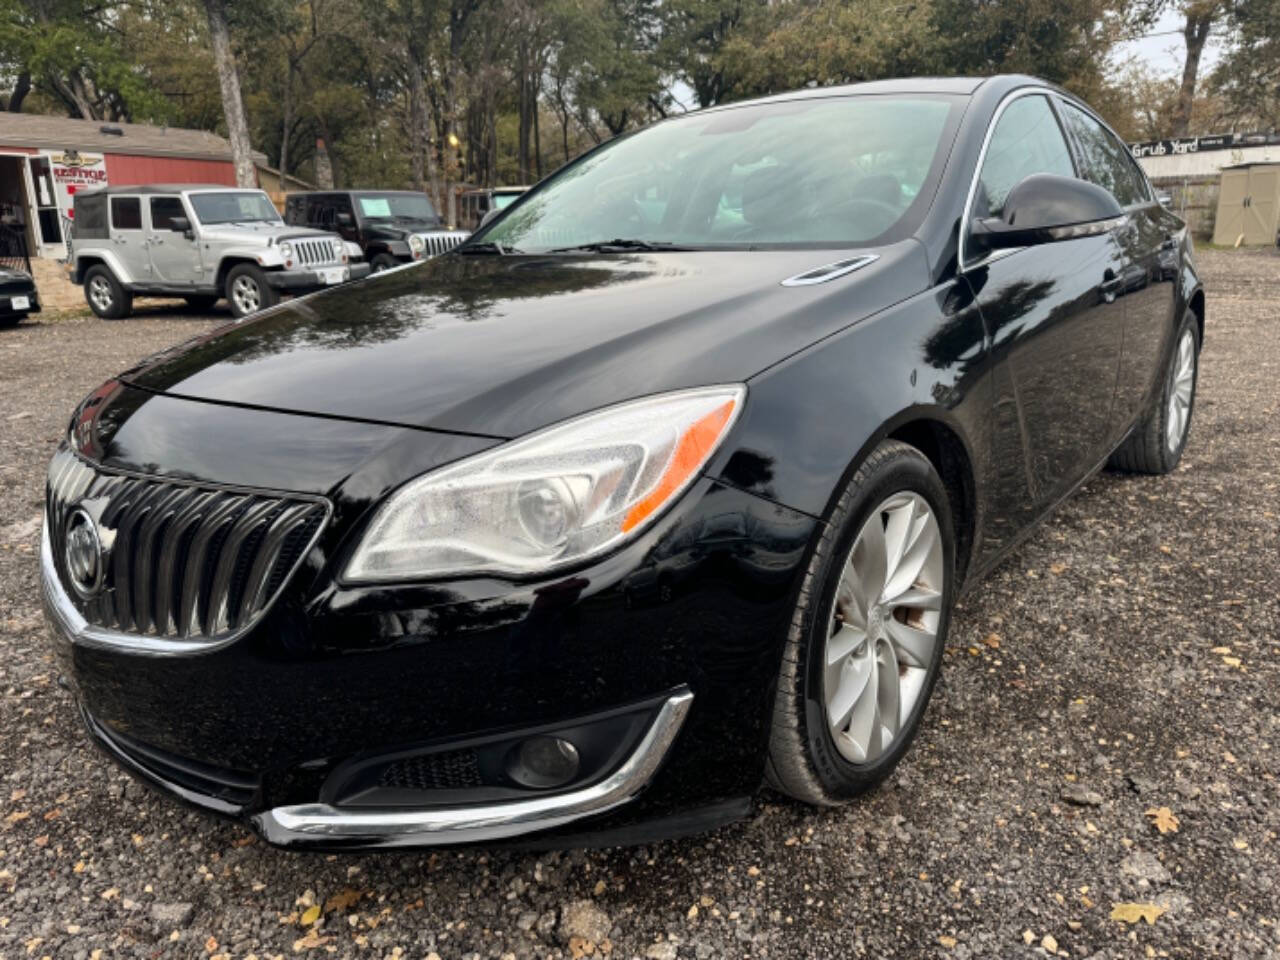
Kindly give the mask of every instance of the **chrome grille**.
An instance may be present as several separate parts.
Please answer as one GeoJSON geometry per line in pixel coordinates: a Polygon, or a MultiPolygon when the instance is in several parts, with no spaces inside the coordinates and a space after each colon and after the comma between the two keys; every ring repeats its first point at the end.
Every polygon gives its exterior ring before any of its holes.
{"type": "Polygon", "coordinates": [[[221,640],[253,625],[267,609],[316,539],[329,513],[326,502],[289,495],[235,490],[112,472],[91,466],[65,448],[56,454],[49,469],[46,497],[46,521],[56,570],[74,604],[89,624],[136,635],[205,642],[221,640]],[[82,598],[71,585],[63,553],[68,519],[80,507],[96,520],[104,567],[101,590],[82,598]]]}
{"type": "Polygon", "coordinates": [[[303,266],[314,267],[340,264],[340,258],[334,255],[331,239],[325,238],[311,238],[309,239],[296,239],[288,241],[293,245],[299,261],[303,266]]]}
{"type": "Polygon", "coordinates": [[[457,246],[470,236],[469,232],[460,230],[425,234],[421,235],[425,243],[424,258],[428,258],[440,255],[457,246]]]}

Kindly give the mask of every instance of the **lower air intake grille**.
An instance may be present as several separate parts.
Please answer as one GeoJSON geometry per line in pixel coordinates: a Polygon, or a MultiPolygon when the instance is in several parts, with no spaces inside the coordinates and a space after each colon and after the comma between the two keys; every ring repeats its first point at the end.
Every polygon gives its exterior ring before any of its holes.
{"type": "Polygon", "coordinates": [[[242,491],[110,472],[87,464],[66,448],[54,457],[48,474],[46,520],[55,566],[68,596],[89,624],[134,635],[207,642],[220,640],[249,627],[263,615],[316,539],[328,515],[327,502],[288,495],[242,491]],[[101,569],[90,590],[72,578],[67,568],[66,541],[70,526],[85,526],[89,517],[96,527],[101,569]]]}
{"type": "Polygon", "coordinates": [[[439,753],[414,756],[397,761],[386,767],[380,774],[378,786],[386,788],[397,788],[421,791],[462,789],[483,786],[483,781],[475,752],[469,748],[439,753]]]}

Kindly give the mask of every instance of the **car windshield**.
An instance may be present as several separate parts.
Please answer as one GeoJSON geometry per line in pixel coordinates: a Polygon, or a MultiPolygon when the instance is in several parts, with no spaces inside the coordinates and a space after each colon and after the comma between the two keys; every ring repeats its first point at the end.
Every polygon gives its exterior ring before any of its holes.
{"type": "Polygon", "coordinates": [[[387,193],[385,194],[361,194],[356,197],[359,212],[362,219],[401,219],[421,221],[435,221],[438,215],[425,195],[413,193],[387,193]]]}
{"type": "Polygon", "coordinates": [[[929,199],[920,193],[936,176],[955,128],[961,102],[955,98],[925,95],[866,95],[793,100],[691,115],[663,122],[614,142],[559,172],[539,187],[511,214],[476,236],[503,249],[536,252],[615,241],[700,248],[850,246],[881,239],[916,216],[929,199]]]}
{"type": "Polygon", "coordinates": [[[229,191],[225,192],[191,194],[189,198],[197,218],[201,224],[210,225],[243,222],[281,223],[281,217],[265,193],[254,191],[229,191]]]}

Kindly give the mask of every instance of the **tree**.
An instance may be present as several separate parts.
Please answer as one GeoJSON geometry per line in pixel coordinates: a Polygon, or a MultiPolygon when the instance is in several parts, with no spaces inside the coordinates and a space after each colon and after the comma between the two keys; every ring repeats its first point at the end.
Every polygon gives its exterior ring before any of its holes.
{"type": "Polygon", "coordinates": [[[249,134],[235,59],[230,40],[226,0],[204,0],[226,123],[238,186],[249,187],[256,185],[256,173],[252,158],[249,134]]]}
{"type": "Polygon", "coordinates": [[[1241,0],[1232,9],[1229,23],[1234,41],[1210,77],[1210,86],[1223,102],[1224,119],[1236,130],[1280,130],[1280,0],[1241,0]]]}

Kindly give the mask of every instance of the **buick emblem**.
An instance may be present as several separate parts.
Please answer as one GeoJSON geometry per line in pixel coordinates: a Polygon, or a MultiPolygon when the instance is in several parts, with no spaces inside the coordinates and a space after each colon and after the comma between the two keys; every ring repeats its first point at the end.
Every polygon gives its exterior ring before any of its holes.
{"type": "Polygon", "coordinates": [[[72,513],[66,528],[64,554],[65,566],[72,586],[80,596],[87,599],[97,594],[102,586],[104,565],[101,545],[96,522],[84,508],[78,508],[72,513]]]}

